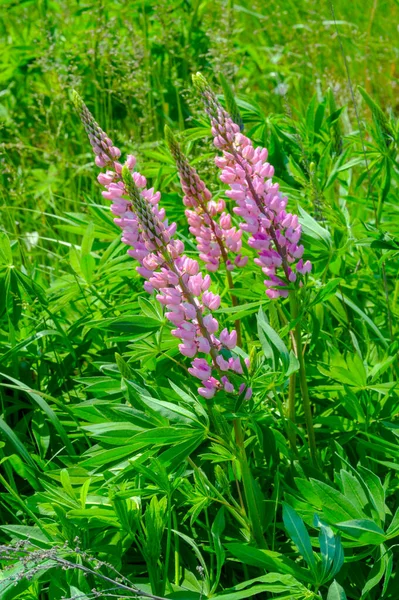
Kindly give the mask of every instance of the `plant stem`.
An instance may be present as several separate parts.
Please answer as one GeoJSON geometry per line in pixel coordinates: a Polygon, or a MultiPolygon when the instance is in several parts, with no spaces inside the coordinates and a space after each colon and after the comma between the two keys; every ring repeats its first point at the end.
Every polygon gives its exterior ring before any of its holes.
{"type": "Polygon", "coordinates": [[[262,525],[253,489],[252,476],[248,462],[245,449],[243,432],[240,418],[236,418],[233,422],[236,440],[238,448],[242,479],[245,495],[249,519],[252,533],[257,545],[261,548],[267,548],[267,545],[263,535],[262,525]]]}
{"type": "Polygon", "coordinates": [[[175,562],[174,566],[175,576],[175,585],[178,586],[180,581],[180,545],[179,543],[180,539],[176,532],[178,529],[178,525],[176,512],[173,512],[173,517],[174,539],[174,554],[175,562]]]}
{"type": "Polygon", "coordinates": [[[288,421],[288,433],[290,445],[292,449],[297,456],[298,453],[296,442],[296,434],[293,426],[296,421],[295,406],[296,376],[295,372],[290,375],[289,382],[289,390],[287,411],[288,421]]]}
{"type": "MultiPolygon", "coordinates": [[[[313,465],[318,469],[317,451],[316,442],[313,424],[313,420],[307,384],[305,363],[303,355],[302,338],[300,322],[298,321],[295,326],[295,336],[297,348],[297,357],[299,364],[299,376],[302,395],[302,402],[308,437],[308,441],[311,458],[313,465]]],[[[290,295],[291,315],[294,320],[298,318],[299,311],[298,308],[298,300],[295,292],[291,292],[290,295]]]]}
{"type": "Polygon", "coordinates": [[[204,509],[206,527],[207,531],[208,539],[208,543],[211,550],[210,559],[210,579],[211,583],[213,583],[214,577],[214,564],[215,550],[212,536],[211,532],[211,528],[209,520],[209,516],[207,508],[204,509]]]}
{"type": "MultiPolygon", "coordinates": [[[[226,271],[227,279],[230,291],[230,294],[233,306],[236,307],[238,306],[238,302],[237,298],[233,293],[232,291],[234,287],[234,285],[232,277],[230,271],[227,270],[227,264],[226,266],[226,271]]],[[[240,348],[242,347],[242,342],[241,327],[240,320],[236,319],[238,320],[235,320],[235,327],[237,334],[237,343],[240,348]]]]}
{"type": "Polygon", "coordinates": [[[168,577],[169,567],[171,548],[172,522],[171,517],[172,508],[171,503],[172,505],[172,499],[170,495],[168,497],[168,502],[167,529],[168,527],[167,533],[166,548],[164,565],[163,580],[163,587],[162,594],[166,593],[165,592],[167,582],[169,583],[168,577]]]}

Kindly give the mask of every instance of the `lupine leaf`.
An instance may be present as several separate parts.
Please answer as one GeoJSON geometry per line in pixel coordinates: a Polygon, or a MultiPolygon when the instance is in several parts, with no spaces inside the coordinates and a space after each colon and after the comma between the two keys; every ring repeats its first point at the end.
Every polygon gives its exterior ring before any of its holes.
{"type": "Polygon", "coordinates": [[[292,508],[287,504],[283,502],[283,520],[287,532],[295,544],[311,570],[315,573],[316,569],[316,563],[311,544],[310,537],[302,520],[292,508]]]}

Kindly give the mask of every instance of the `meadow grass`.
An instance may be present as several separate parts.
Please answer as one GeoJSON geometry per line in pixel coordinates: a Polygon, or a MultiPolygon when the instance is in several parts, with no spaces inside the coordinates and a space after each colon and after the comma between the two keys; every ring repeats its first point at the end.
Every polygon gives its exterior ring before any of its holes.
{"type": "Polygon", "coordinates": [[[4,0],[0,7],[0,470],[1,544],[13,544],[8,557],[1,549],[2,565],[13,564],[0,579],[0,599],[52,599],[138,596],[95,577],[97,572],[130,586],[125,577],[147,594],[184,600],[247,598],[398,599],[398,469],[397,465],[399,265],[398,1],[392,0],[313,2],[190,0],[71,2],[4,0]],[[123,152],[137,155],[139,168],[161,194],[169,219],[176,221],[189,256],[196,256],[196,246],[188,231],[175,164],[164,140],[165,124],[171,128],[214,195],[225,193],[217,175],[209,125],[190,77],[200,70],[223,99],[223,77],[232,91],[249,137],[267,149],[281,188],[289,197],[290,209],[301,214],[306,250],[315,267],[306,287],[300,318],[319,466],[310,460],[292,331],[299,322],[286,302],[269,302],[260,275],[252,265],[233,279],[238,306],[231,306],[223,271],[212,276],[223,303],[216,316],[229,328],[239,319],[243,329],[243,351],[250,356],[254,402],[213,408],[201,402],[158,303],[146,295],[96,180],[98,169],[71,100],[72,89],[79,91],[98,122],[123,152]],[[252,510],[259,513],[262,543],[254,536],[247,491],[251,488],[252,510]],[[88,565],[86,572],[67,567],[61,560],[88,565]],[[32,561],[13,561],[27,551],[32,561]],[[59,551],[58,567],[50,549],[59,551]]]}

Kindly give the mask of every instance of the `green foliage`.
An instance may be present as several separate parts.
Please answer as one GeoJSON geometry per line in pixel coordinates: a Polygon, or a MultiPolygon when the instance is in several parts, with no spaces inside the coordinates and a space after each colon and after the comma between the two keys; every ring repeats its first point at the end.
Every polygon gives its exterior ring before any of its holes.
{"type": "MultiPolygon", "coordinates": [[[[147,594],[184,600],[238,600],[252,597],[306,600],[397,600],[398,579],[399,494],[398,463],[399,207],[398,122],[395,87],[397,3],[334,2],[339,39],[327,4],[268,2],[226,2],[107,1],[97,4],[42,0],[3,2],[0,29],[0,195],[0,472],[1,544],[28,539],[38,550],[80,546],[74,562],[100,560],[104,576],[127,578],[147,594]],[[119,232],[97,187],[91,152],[69,101],[72,86],[84,95],[97,120],[124,151],[137,153],[140,169],[159,190],[170,221],[176,220],[189,256],[196,251],[186,223],[175,166],[162,138],[167,124],[216,197],[224,193],[214,167],[208,125],[200,111],[190,75],[199,69],[221,86],[221,100],[254,143],[266,146],[280,185],[302,225],[304,246],[314,268],[301,292],[301,313],[292,315],[288,301],[271,302],[265,297],[261,271],[253,265],[254,250],[243,244],[251,266],[233,274],[237,306],[230,306],[224,270],[212,274],[213,288],[223,297],[217,316],[222,328],[240,320],[244,332],[241,356],[252,359],[247,378],[255,392],[251,400],[233,402],[227,394],[208,404],[199,396],[158,302],[142,292],[142,282],[119,239],[119,232]],[[300,322],[320,466],[319,470],[309,460],[298,376],[299,364],[291,331],[300,322]],[[344,56],[348,61],[357,111],[348,88],[344,56]],[[290,422],[288,408],[293,389],[297,420],[290,422]],[[242,427],[243,445],[238,444],[238,425],[242,427]]],[[[109,583],[46,563],[27,580],[22,563],[5,558],[1,550],[1,569],[0,600],[91,599],[94,585],[104,592],[109,583]]]]}

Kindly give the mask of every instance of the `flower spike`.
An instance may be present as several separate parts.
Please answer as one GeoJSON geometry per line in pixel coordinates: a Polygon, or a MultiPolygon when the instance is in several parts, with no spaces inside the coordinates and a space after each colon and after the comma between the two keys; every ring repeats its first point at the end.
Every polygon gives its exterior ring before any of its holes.
{"type": "Polygon", "coordinates": [[[301,230],[297,215],[286,212],[287,198],[282,196],[277,183],[273,183],[274,168],[267,162],[267,149],[259,147],[254,148],[251,140],[240,132],[240,128],[220,104],[206,80],[201,74],[197,73],[193,78],[194,83],[201,94],[208,115],[211,121],[214,144],[223,154],[215,159],[217,166],[222,169],[220,179],[231,187],[225,194],[236,202],[237,206],[232,210],[245,221],[240,228],[250,234],[248,244],[259,252],[255,262],[266,276],[265,285],[267,289],[266,293],[270,298],[287,297],[290,285],[297,281],[298,276],[306,275],[312,268],[310,261],[303,262],[304,247],[300,244],[301,230]]]}
{"type": "Polygon", "coordinates": [[[202,276],[197,261],[184,255],[184,245],[179,239],[175,239],[176,223],[168,224],[164,209],[159,208],[160,193],[146,187],[146,179],[134,169],[136,159],[129,154],[124,165],[114,161],[114,156],[120,157],[120,150],[114,149],[111,153],[112,142],[100,128],[79,96],[75,93],[74,101],[96,155],[108,168],[106,172],[99,175],[97,180],[106,188],[102,196],[112,201],[111,210],[115,216],[115,223],[123,229],[122,241],[131,247],[127,252],[139,262],[138,272],[145,279],[144,288],[148,293],[156,292],[156,298],[167,309],[166,316],[174,326],[171,334],[180,339],[179,349],[182,354],[193,359],[188,372],[202,382],[197,393],[208,399],[212,398],[219,389],[231,393],[244,393],[249,398],[252,391],[242,383],[235,389],[234,378],[243,372],[239,358],[230,353],[235,348],[237,336],[234,330],[229,333],[226,329],[221,332],[219,340],[216,336],[220,325],[211,312],[220,307],[220,297],[209,291],[211,283],[209,274],[202,276]],[[103,143],[100,149],[99,140],[103,143]]]}
{"type": "Polygon", "coordinates": [[[182,188],[185,194],[183,202],[187,208],[185,212],[189,225],[190,232],[195,236],[200,257],[206,264],[207,270],[211,272],[217,271],[221,261],[225,263],[226,269],[231,272],[235,266],[243,267],[248,259],[240,255],[242,231],[232,226],[230,215],[225,210],[226,206],[224,200],[212,201],[212,196],[205,184],[200,178],[197,172],[189,163],[169,127],[165,127],[165,136],[171,153],[177,165],[182,188]]]}

